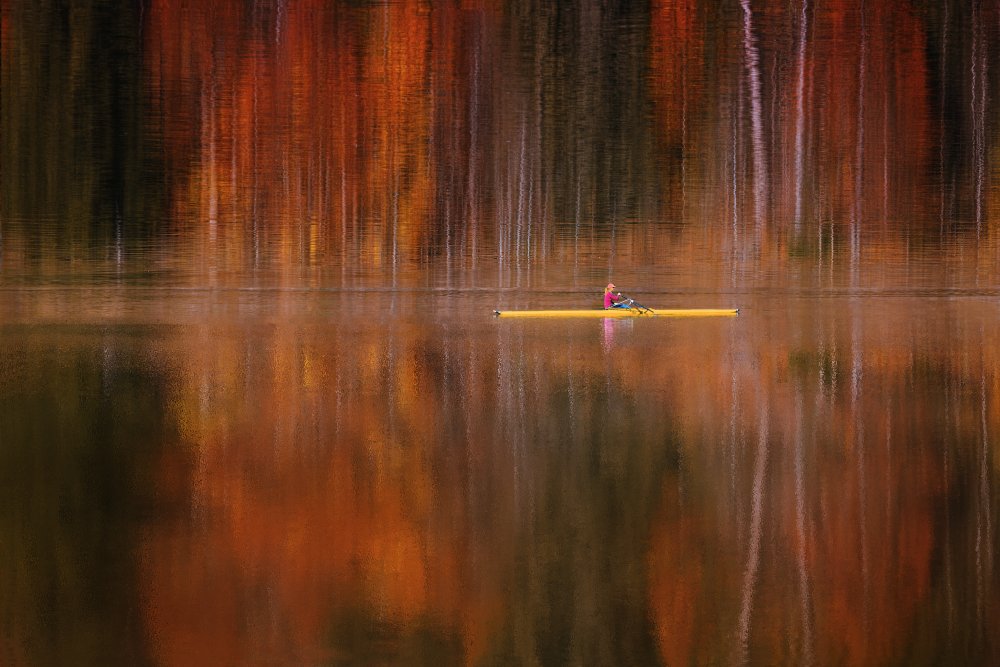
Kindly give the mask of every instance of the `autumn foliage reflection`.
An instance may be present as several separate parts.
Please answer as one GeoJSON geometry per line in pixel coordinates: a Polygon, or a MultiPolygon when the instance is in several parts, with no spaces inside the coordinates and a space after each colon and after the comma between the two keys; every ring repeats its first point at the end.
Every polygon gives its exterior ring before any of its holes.
{"type": "Polygon", "coordinates": [[[995,544],[996,495],[988,487],[1000,466],[993,425],[1000,422],[997,349],[975,306],[956,306],[936,324],[962,337],[933,354],[905,336],[890,344],[883,330],[894,322],[892,308],[838,308],[815,320],[805,311],[789,311],[787,321],[692,322],[650,331],[621,322],[563,330],[558,354],[542,328],[488,321],[473,323],[471,333],[416,316],[367,324],[350,319],[332,330],[306,321],[224,330],[209,326],[172,339],[159,352],[168,363],[179,442],[164,449],[156,491],[172,513],[145,528],[141,549],[144,618],[157,660],[165,664],[206,664],[260,660],[442,660],[454,664],[511,664],[569,655],[630,656],[671,664],[782,661],[866,665],[898,662],[926,635],[928,658],[991,651],[998,573],[992,556],[975,560],[972,544],[995,544]]]}
{"type": "MultiPolygon", "coordinates": [[[[192,355],[182,341],[184,363],[177,367],[177,400],[173,407],[181,427],[181,445],[165,455],[161,489],[186,511],[175,520],[151,530],[146,544],[147,610],[156,655],[163,664],[225,664],[258,661],[267,655],[278,661],[374,660],[372,641],[384,646],[385,654],[408,662],[431,650],[453,663],[459,655],[473,661],[485,651],[486,633],[499,616],[504,586],[503,557],[512,538],[508,530],[477,530],[483,512],[503,511],[503,492],[490,498],[501,506],[481,507],[462,480],[501,473],[482,469],[486,434],[463,429],[469,438],[452,439],[458,427],[448,419],[471,424],[447,406],[451,399],[423,330],[407,324],[386,340],[365,329],[337,335],[332,341],[318,331],[307,332],[302,344],[287,345],[303,332],[279,327],[245,339],[239,332],[192,355]]],[[[489,388],[470,384],[470,400],[489,388]]]]}
{"type": "Polygon", "coordinates": [[[849,329],[830,318],[813,323],[793,322],[791,328],[819,341],[819,348],[802,348],[781,333],[784,323],[763,325],[773,346],[750,351],[761,365],[750,375],[739,365],[713,379],[715,393],[737,397],[714,424],[688,442],[686,474],[666,479],[660,515],[654,520],[649,553],[649,603],[656,622],[660,652],[666,664],[705,664],[713,662],[877,665],[898,663],[919,645],[929,665],[962,652],[964,646],[984,646],[1000,608],[993,601],[982,606],[960,631],[957,616],[964,616],[977,593],[958,601],[985,581],[997,582],[994,554],[975,565],[943,544],[957,529],[973,542],[992,532],[989,506],[960,490],[965,486],[992,485],[985,476],[977,482],[962,477],[986,461],[997,471],[994,425],[1000,422],[995,354],[988,352],[963,368],[964,349],[991,350],[981,333],[953,319],[955,330],[974,338],[942,354],[914,359],[905,352],[917,331],[901,332],[895,345],[882,330],[893,325],[854,312],[849,329]],[[947,631],[927,610],[944,602],[947,631]],[[942,411],[952,411],[955,420],[940,421],[942,411]],[[961,393],[960,405],[944,406],[961,393]],[[935,377],[935,390],[922,382],[935,377]]]}

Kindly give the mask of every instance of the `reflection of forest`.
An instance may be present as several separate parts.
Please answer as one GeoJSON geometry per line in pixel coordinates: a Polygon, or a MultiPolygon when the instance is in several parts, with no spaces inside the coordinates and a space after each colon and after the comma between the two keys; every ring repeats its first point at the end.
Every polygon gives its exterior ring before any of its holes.
{"type": "Polygon", "coordinates": [[[332,328],[307,319],[240,324],[227,316],[181,327],[49,326],[8,325],[0,330],[2,521],[3,618],[11,619],[1,648],[21,663],[90,655],[97,661],[147,655],[161,664],[219,664],[273,658],[312,662],[380,655],[388,660],[506,664],[573,655],[608,663],[625,654],[676,663],[832,657],[847,665],[902,662],[918,651],[929,665],[956,656],[996,656],[997,572],[1000,361],[991,312],[978,301],[943,302],[935,317],[911,318],[908,300],[872,303],[831,302],[826,309],[757,310],[730,322],[605,326],[446,321],[394,316],[342,319],[332,328]]]}
{"type": "MultiPolygon", "coordinates": [[[[240,326],[208,323],[149,338],[142,354],[125,353],[129,332],[101,339],[112,356],[88,357],[86,336],[59,343],[80,350],[80,364],[58,384],[71,392],[100,376],[122,415],[150,413],[131,367],[159,367],[164,424],[154,433],[111,431],[106,463],[128,480],[155,479],[145,491],[125,483],[112,499],[156,509],[151,515],[106,515],[124,553],[135,553],[134,592],[154,661],[166,664],[221,664],[268,658],[312,662],[380,655],[386,660],[511,664],[568,655],[609,663],[622,654],[685,664],[786,656],[791,663],[827,655],[849,665],[901,661],[919,646],[931,664],[942,656],[995,652],[997,507],[998,346],[978,304],[950,305],[945,316],[899,331],[904,308],[840,305],[818,316],[812,310],[674,326],[559,329],[557,351],[548,327],[431,324],[421,319],[345,321],[332,329],[305,322],[240,326]]],[[[57,479],[27,478],[8,490],[16,508],[78,483],[81,465],[66,442],[50,453],[4,451],[18,461],[54,460],[57,479]]],[[[50,526],[70,562],[94,550],[68,527],[40,517],[15,533],[28,545],[50,526]]],[[[8,601],[20,608],[51,573],[9,551],[6,571],[32,572],[8,601]]],[[[52,356],[27,349],[27,365],[4,365],[3,386],[33,385],[52,356]]],[[[85,493],[68,498],[77,516],[101,516],[105,496],[85,493]]],[[[93,409],[59,411],[62,430],[85,433],[93,409]]],[[[14,637],[15,646],[41,644],[41,608],[14,637]]],[[[91,568],[67,576],[111,576],[91,568]]]]}
{"type": "Polygon", "coordinates": [[[649,595],[663,655],[668,664],[713,664],[736,656],[751,663],[826,664],[940,664],[973,649],[997,656],[990,629],[998,622],[995,519],[998,507],[993,481],[1000,470],[995,425],[1000,423],[998,361],[986,314],[977,305],[957,307],[934,326],[899,330],[907,306],[898,307],[821,316],[820,321],[769,322],[761,349],[739,351],[757,362],[734,367],[731,382],[721,373],[715,389],[733,416],[707,425],[706,441],[717,445],[681,454],[690,467],[664,485],[664,501],[651,538],[649,595]],[[926,337],[943,345],[932,351],[919,348],[917,341],[926,337]],[[750,553],[759,546],[763,553],[755,563],[750,553]]]}
{"type": "Polygon", "coordinates": [[[162,412],[167,392],[161,375],[146,364],[150,329],[126,327],[113,332],[105,327],[75,326],[41,327],[9,324],[0,325],[0,534],[0,663],[7,665],[79,665],[148,664],[147,635],[141,612],[142,575],[137,556],[142,537],[140,525],[161,510],[155,485],[162,475],[155,465],[174,418],[162,412]]]}
{"type": "Polygon", "coordinates": [[[350,324],[330,336],[328,332],[270,329],[251,336],[238,332],[192,350],[186,339],[168,356],[185,360],[174,369],[177,401],[173,404],[185,446],[170,450],[164,463],[169,492],[179,503],[191,498],[193,517],[153,528],[145,543],[148,621],[155,630],[158,655],[167,663],[187,664],[212,650],[211,663],[241,662],[251,656],[276,655],[312,662],[333,657],[361,659],[374,642],[399,660],[442,651],[446,662],[523,661],[537,655],[558,655],[571,646],[589,656],[591,645],[606,655],[651,653],[641,576],[642,541],[652,503],[658,500],[654,476],[676,454],[669,428],[656,406],[615,380],[609,388],[600,356],[582,366],[578,355],[594,353],[588,342],[561,359],[547,360],[546,343],[503,334],[485,343],[412,322],[394,325],[391,333],[350,324]],[[607,635],[594,635],[592,623],[618,624],[628,618],[632,627],[615,647],[607,635]],[[566,597],[581,605],[579,618],[559,617],[566,597]],[[608,586],[628,592],[628,603],[605,596],[608,586]],[[218,592],[213,602],[202,599],[207,587],[218,592]],[[612,407],[612,393],[629,401],[612,407]]]}

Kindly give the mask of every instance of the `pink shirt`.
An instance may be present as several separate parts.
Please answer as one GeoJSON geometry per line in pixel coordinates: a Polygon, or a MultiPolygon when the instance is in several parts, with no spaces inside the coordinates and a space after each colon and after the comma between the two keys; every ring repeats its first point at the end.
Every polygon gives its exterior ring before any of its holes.
{"type": "Polygon", "coordinates": [[[614,293],[610,291],[606,291],[604,294],[604,308],[607,309],[611,307],[613,301],[617,301],[618,297],[614,293]]]}

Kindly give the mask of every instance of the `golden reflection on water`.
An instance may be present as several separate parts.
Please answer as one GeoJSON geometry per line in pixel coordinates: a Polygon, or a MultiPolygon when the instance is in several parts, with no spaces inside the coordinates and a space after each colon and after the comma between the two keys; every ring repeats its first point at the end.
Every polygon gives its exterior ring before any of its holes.
{"type": "MultiPolygon", "coordinates": [[[[144,326],[102,317],[102,325],[34,324],[32,345],[14,322],[1,329],[7,351],[1,386],[17,407],[17,387],[41,387],[50,360],[76,356],[83,363],[64,372],[67,388],[103,377],[104,393],[140,426],[123,442],[136,452],[107,462],[149,509],[109,520],[135,562],[130,587],[143,628],[138,643],[158,664],[311,663],[337,660],[482,664],[569,661],[762,662],[886,664],[921,650],[928,658],[995,652],[998,576],[995,564],[1000,396],[994,304],[982,299],[941,299],[919,314],[907,298],[799,300],[752,298],[735,320],[522,322],[493,319],[484,295],[459,296],[403,301],[390,293],[370,296],[371,316],[352,312],[352,295],[269,292],[252,296],[220,292],[199,303],[188,293],[136,303],[132,317],[170,301],[175,311],[194,313],[184,324],[144,326]],[[141,393],[158,385],[152,405],[141,393]]],[[[15,595],[4,611],[15,616],[13,647],[35,646],[42,618],[24,610],[15,595]]],[[[57,492],[40,478],[14,485],[12,502],[24,506],[57,492]]],[[[61,465],[60,486],[78,477],[65,444],[50,453],[61,465]]],[[[56,548],[71,560],[88,552],[72,540],[56,548]]],[[[75,511],[86,511],[93,497],[82,495],[75,511]]],[[[7,413],[5,430],[25,420],[7,413]]],[[[9,551],[7,567],[27,566],[9,551]]],[[[91,575],[120,577],[119,568],[91,575]]]]}

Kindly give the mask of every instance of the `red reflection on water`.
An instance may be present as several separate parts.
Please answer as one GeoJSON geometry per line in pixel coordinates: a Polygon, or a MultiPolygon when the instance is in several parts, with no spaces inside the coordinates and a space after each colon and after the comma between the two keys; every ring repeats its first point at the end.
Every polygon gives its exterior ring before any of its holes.
{"type": "Polygon", "coordinates": [[[293,333],[281,328],[263,340],[226,339],[193,349],[180,342],[175,411],[181,429],[179,446],[169,449],[160,465],[160,491],[167,505],[184,509],[149,528],[142,548],[145,612],[154,654],[162,664],[234,664],[267,660],[313,663],[339,659],[373,660],[379,648],[402,660],[425,641],[456,644],[453,653],[472,663],[486,650],[489,635],[500,617],[507,559],[505,531],[478,534],[466,495],[466,475],[493,476],[499,472],[481,469],[499,459],[483,460],[476,450],[483,443],[470,440],[467,464],[451,468],[450,449],[461,443],[446,443],[436,378],[421,360],[423,332],[404,327],[402,348],[390,348],[379,336],[308,338],[306,345],[289,344],[293,333]]]}

